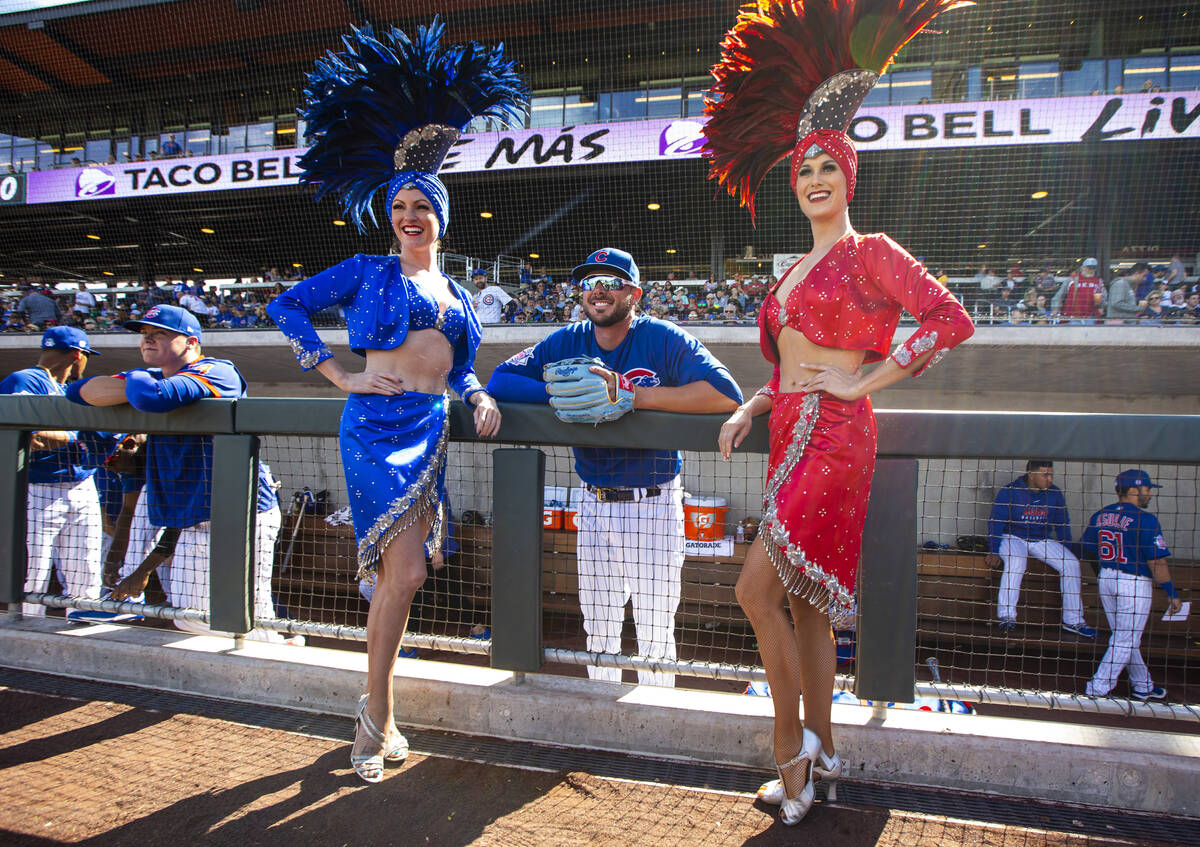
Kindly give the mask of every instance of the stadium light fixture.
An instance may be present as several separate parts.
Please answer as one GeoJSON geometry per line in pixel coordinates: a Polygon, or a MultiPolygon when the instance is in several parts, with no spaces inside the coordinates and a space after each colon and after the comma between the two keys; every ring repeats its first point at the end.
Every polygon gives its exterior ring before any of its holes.
{"type": "Polygon", "coordinates": [[[480,217],[486,219],[491,219],[493,216],[493,212],[485,211],[480,212],[480,217]]]}
{"type": "Polygon", "coordinates": [[[101,240],[100,236],[93,234],[86,234],[86,238],[93,240],[101,240]]]}
{"type": "Polygon", "coordinates": [[[214,234],[214,230],[212,228],[204,227],[200,229],[200,231],[205,234],[214,234]]]}
{"type": "Polygon", "coordinates": [[[1045,199],[1048,195],[1048,191],[1044,190],[1038,190],[1031,194],[1031,199],[1045,199]]]}
{"type": "Polygon", "coordinates": [[[652,202],[647,205],[647,209],[653,211],[657,211],[661,209],[661,204],[656,202],[652,202]]]}
{"type": "Polygon", "coordinates": [[[676,252],[678,251],[674,248],[668,248],[665,253],[672,254],[678,253],[676,252]]]}

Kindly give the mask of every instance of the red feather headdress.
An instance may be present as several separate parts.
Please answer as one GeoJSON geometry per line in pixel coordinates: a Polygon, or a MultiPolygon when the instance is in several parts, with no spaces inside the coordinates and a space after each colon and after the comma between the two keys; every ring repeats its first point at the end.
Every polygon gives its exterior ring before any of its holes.
{"type": "Polygon", "coordinates": [[[793,150],[799,128],[801,137],[813,129],[847,130],[854,113],[872,86],[900,49],[939,13],[961,5],[973,5],[967,0],[777,0],[746,5],[722,42],[722,56],[712,70],[715,81],[704,109],[708,119],[703,131],[706,141],[702,155],[710,160],[709,179],[715,178],[754,216],[754,195],[769,170],[793,150]],[[832,78],[847,71],[853,72],[835,82],[832,78]]]}

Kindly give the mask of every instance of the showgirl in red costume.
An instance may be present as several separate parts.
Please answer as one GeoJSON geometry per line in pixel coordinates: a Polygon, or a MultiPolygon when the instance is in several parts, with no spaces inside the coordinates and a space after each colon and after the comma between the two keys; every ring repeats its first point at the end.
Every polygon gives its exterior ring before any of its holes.
{"type": "Polygon", "coordinates": [[[876,449],[875,422],[868,394],[910,376],[916,376],[974,331],[964,308],[901,247],[883,234],[860,235],[851,228],[847,209],[857,182],[858,157],[846,130],[863,99],[900,48],[939,13],[962,3],[951,0],[787,0],[744,10],[724,40],[705,131],[710,173],[754,215],[753,195],[770,168],[791,154],[791,186],[812,229],[813,247],[771,290],[759,315],[761,350],[775,368],[770,381],[723,424],[718,445],[726,459],[750,431],[753,416],[769,412],[770,449],[761,530],[747,557],[737,585],[738,600],[754,628],[772,694],[775,713],[774,752],[780,778],[761,787],[759,798],[781,806],[781,821],[799,823],[812,804],[814,779],[835,780],[843,769],[832,738],[830,714],[836,658],[830,619],[854,614],[857,570],[876,449]],[[921,321],[918,330],[888,358],[892,338],[903,309],[921,321]],[[800,693],[804,693],[804,722],[799,718],[800,693]],[[861,365],[882,362],[864,375],[861,365]]]}

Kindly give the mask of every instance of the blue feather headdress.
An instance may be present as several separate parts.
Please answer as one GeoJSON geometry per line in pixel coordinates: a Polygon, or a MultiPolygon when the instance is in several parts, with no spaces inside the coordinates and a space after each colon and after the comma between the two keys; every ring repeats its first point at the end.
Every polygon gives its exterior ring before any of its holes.
{"type": "Polygon", "coordinates": [[[420,26],[414,39],[392,26],[378,38],[368,23],[343,37],[345,52],[328,52],[307,76],[304,101],[298,112],[306,122],[306,139],[311,146],[300,158],[301,182],[318,184],[317,201],[330,192],[340,198],[344,213],[364,232],[363,212],[378,226],[371,203],[376,192],[400,173],[434,174],[471,119],[488,116],[508,125],[524,122],[529,94],[512,61],[504,60],[502,44],[490,49],[477,43],[442,45],[446,25],[436,16],[429,26],[420,26]]]}

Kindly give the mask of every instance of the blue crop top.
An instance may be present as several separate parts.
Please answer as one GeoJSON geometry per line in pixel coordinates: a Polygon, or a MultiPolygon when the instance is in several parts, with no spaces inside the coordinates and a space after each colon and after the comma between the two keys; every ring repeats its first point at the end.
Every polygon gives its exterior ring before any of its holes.
{"type": "Polygon", "coordinates": [[[474,370],[474,358],[482,336],[482,331],[467,292],[449,277],[450,289],[459,302],[458,308],[448,309],[439,319],[437,302],[403,274],[398,257],[358,254],[281,292],[267,307],[268,313],[289,340],[302,368],[307,370],[332,357],[332,353],[319,337],[312,323],[312,315],[333,306],[340,306],[346,320],[349,344],[353,352],[364,356],[367,349],[394,349],[402,345],[410,329],[437,328],[444,333],[454,349],[453,367],[447,376],[447,383],[463,398],[482,388],[474,370]]]}
{"type": "Polygon", "coordinates": [[[405,280],[410,312],[408,331],[436,329],[442,332],[451,346],[455,346],[465,331],[467,322],[465,312],[460,308],[451,307],[441,310],[440,305],[433,296],[406,276],[405,280]]]}

